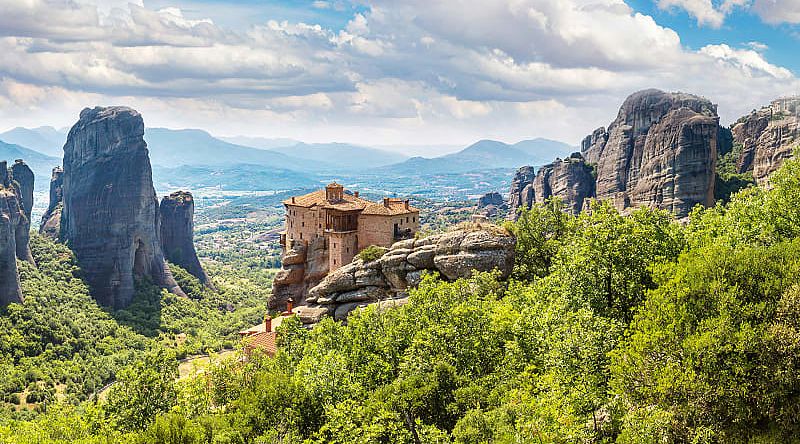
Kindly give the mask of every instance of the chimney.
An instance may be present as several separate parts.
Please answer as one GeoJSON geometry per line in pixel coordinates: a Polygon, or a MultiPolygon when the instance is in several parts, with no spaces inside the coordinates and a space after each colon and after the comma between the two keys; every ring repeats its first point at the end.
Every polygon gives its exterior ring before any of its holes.
{"type": "Polygon", "coordinates": [[[291,201],[294,205],[295,201],[295,197],[293,195],[291,198],[291,201]]]}
{"type": "Polygon", "coordinates": [[[359,191],[355,191],[354,194],[354,195],[357,199],[359,196],[359,191]]]}
{"type": "Polygon", "coordinates": [[[384,196],[383,203],[384,207],[389,207],[389,198],[385,197],[384,196]]]}
{"type": "Polygon", "coordinates": [[[292,298],[288,298],[286,302],[286,312],[290,314],[292,313],[293,307],[293,302],[294,302],[292,298]]]}
{"type": "Polygon", "coordinates": [[[406,210],[409,210],[410,204],[409,205],[409,201],[407,198],[404,202],[404,206],[406,210]]]}
{"type": "Polygon", "coordinates": [[[264,318],[265,332],[271,332],[272,330],[272,324],[271,322],[272,320],[268,313],[264,318]]]}

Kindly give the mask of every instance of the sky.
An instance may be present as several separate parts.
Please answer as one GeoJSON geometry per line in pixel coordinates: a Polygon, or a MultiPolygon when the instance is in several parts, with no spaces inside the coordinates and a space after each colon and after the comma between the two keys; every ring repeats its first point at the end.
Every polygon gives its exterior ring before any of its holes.
{"type": "Polygon", "coordinates": [[[85,106],[126,104],[140,111],[149,127],[201,128],[219,136],[239,135],[297,139],[309,142],[345,142],[369,145],[460,145],[487,138],[511,142],[542,136],[577,145],[584,136],[612,121],[626,95],[647,88],[695,93],[716,102],[724,125],[780,96],[800,94],[800,0],[209,0],[0,0],[0,131],[19,126],[72,126],[85,106]]]}

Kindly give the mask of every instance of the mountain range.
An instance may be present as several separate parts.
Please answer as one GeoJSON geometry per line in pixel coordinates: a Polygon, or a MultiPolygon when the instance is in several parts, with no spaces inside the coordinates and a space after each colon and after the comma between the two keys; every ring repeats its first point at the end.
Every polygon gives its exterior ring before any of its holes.
{"type": "Polygon", "coordinates": [[[414,157],[404,162],[381,169],[387,173],[423,175],[427,174],[465,172],[498,168],[517,168],[523,165],[541,165],[547,163],[554,157],[566,157],[577,148],[565,143],[547,139],[538,138],[522,141],[512,145],[492,140],[481,140],[458,152],[435,158],[414,157]]]}
{"type": "MultiPolygon", "coordinates": [[[[501,168],[516,168],[523,165],[540,165],[546,163],[555,156],[566,157],[575,149],[568,144],[546,139],[533,139],[511,144],[490,140],[482,140],[459,151],[437,157],[409,157],[399,152],[344,143],[305,143],[290,139],[277,139],[238,137],[217,138],[205,131],[196,129],[147,128],[145,135],[154,171],[154,180],[158,188],[190,187],[195,188],[212,186],[235,190],[270,189],[286,189],[317,184],[321,175],[369,173],[398,176],[413,175],[417,176],[467,172],[501,168]]],[[[16,128],[0,134],[0,158],[12,162],[17,158],[23,158],[35,172],[39,189],[45,189],[53,166],[60,165],[66,132],[52,127],[16,128]]]]}

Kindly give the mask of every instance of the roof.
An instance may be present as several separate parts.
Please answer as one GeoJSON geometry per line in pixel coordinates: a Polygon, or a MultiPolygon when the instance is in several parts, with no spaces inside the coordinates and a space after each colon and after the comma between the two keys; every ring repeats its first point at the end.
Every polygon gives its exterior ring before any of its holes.
{"type": "Polygon", "coordinates": [[[414,207],[410,206],[406,209],[405,201],[398,199],[389,199],[387,206],[382,203],[369,203],[361,214],[368,215],[398,215],[415,213],[419,213],[420,210],[414,207]]]}
{"type": "Polygon", "coordinates": [[[244,339],[246,347],[250,349],[260,349],[265,351],[270,356],[274,356],[277,350],[276,338],[277,334],[274,332],[262,332],[248,337],[244,339]]]}
{"type": "Polygon", "coordinates": [[[328,202],[325,188],[315,191],[301,196],[297,196],[284,200],[282,203],[286,205],[290,205],[308,208],[318,205],[327,208],[335,209],[343,211],[361,210],[371,203],[370,201],[345,193],[342,200],[337,202],[328,202]]]}
{"type": "Polygon", "coordinates": [[[241,335],[247,335],[247,336],[265,332],[266,330],[266,326],[264,322],[261,323],[247,329],[239,331],[240,336],[241,335]]]}
{"type": "Polygon", "coordinates": [[[359,211],[363,210],[361,214],[370,215],[397,215],[415,213],[420,213],[419,209],[410,206],[406,208],[404,199],[391,198],[385,199],[386,204],[383,202],[373,202],[356,196],[352,194],[343,193],[343,200],[335,202],[328,202],[325,188],[304,195],[284,200],[282,204],[308,208],[319,206],[325,209],[331,209],[341,211],[359,211]]]}

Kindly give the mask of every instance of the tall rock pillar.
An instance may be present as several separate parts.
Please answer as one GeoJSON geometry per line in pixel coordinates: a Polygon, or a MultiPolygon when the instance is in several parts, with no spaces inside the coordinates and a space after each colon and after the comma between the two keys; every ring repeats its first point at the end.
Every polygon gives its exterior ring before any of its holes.
{"type": "Polygon", "coordinates": [[[183,268],[202,282],[205,286],[210,286],[210,280],[201,265],[196,253],[193,240],[193,225],[194,203],[192,193],[183,191],[178,191],[163,198],[160,205],[161,229],[161,245],[167,260],[183,268]]]}
{"type": "Polygon", "coordinates": [[[119,308],[129,305],[134,295],[134,278],[147,278],[176,294],[184,295],[168,269],[160,244],[160,220],[158,212],[158,202],[153,185],[151,167],[144,135],[144,121],[137,111],[126,107],[95,107],[81,112],[79,121],[71,128],[64,149],[63,206],[61,222],[61,239],[73,249],[94,298],[102,305],[119,308]]]}
{"type": "Polygon", "coordinates": [[[24,213],[24,217],[20,221],[17,228],[16,243],[17,258],[24,260],[33,264],[34,260],[29,245],[31,222],[31,215],[33,204],[34,178],[34,173],[23,160],[17,159],[11,168],[13,179],[17,182],[21,200],[20,203],[24,213]]]}

